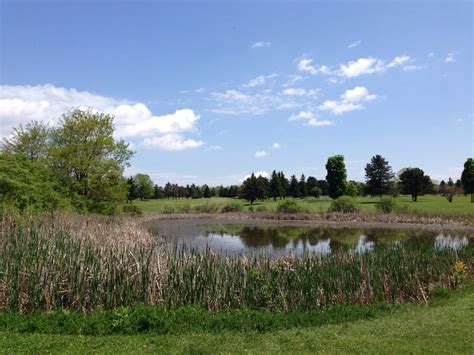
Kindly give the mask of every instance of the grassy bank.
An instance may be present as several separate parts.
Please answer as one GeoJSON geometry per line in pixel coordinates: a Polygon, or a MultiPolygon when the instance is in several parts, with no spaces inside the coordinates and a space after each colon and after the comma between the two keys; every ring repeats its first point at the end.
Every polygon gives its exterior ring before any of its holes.
{"type": "MultiPolygon", "coordinates": [[[[217,212],[224,206],[231,203],[240,204],[243,211],[249,211],[250,208],[256,211],[276,212],[279,201],[269,200],[263,201],[256,201],[252,206],[246,201],[241,199],[221,198],[200,199],[183,199],[173,200],[164,199],[144,201],[134,201],[134,204],[141,207],[145,213],[167,213],[192,212],[201,206],[209,205],[209,212],[217,212]]],[[[419,197],[417,202],[412,202],[410,196],[401,196],[396,198],[399,205],[407,207],[414,212],[438,214],[474,214],[474,204],[470,202],[470,196],[455,196],[453,202],[449,203],[445,197],[434,195],[426,195],[419,197]]],[[[312,213],[320,213],[327,212],[331,204],[331,199],[325,198],[317,199],[294,199],[303,210],[312,213]]],[[[356,197],[355,200],[357,202],[361,212],[376,212],[376,204],[381,200],[377,197],[356,197]]]]}
{"type": "Polygon", "coordinates": [[[0,347],[4,353],[30,353],[40,352],[63,353],[95,352],[104,353],[260,353],[278,352],[309,353],[319,352],[330,353],[410,353],[461,353],[470,354],[474,352],[473,338],[474,320],[473,316],[474,292],[471,288],[447,299],[438,301],[431,306],[404,305],[403,308],[385,315],[381,314],[374,318],[339,324],[332,324],[315,327],[296,327],[288,329],[260,332],[250,330],[245,332],[228,330],[218,332],[200,331],[171,335],[155,335],[147,334],[131,336],[75,336],[67,335],[28,333],[21,334],[8,331],[0,331],[0,347]]]}

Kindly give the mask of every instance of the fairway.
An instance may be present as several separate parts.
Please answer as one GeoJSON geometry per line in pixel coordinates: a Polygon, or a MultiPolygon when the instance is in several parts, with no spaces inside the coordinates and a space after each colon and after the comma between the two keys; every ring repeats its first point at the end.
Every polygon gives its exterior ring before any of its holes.
{"type": "MultiPolygon", "coordinates": [[[[280,200],[275,201],[271,199],[263,201],[257,201],[250,205],[247,200],[228,198],[214,197],[212,198],[188,199],[153,199],[145,201],[136,200],[133,203],[142,208],[145,213],[153,213],[174,212],[178,213],[191,210],[197,206],[208,204],[213,205],[219,208],[231,202],[236,202],[242,205],[244,212],[249,210],[275,212],[280,200]]],[[[474,203],[470,203],[470,196],[459,195],[454,197],[453,202],[449,203],[446,198],[436,195],[425,195],[418,197],[418,202],[413,202],[409,196],[402,196],[395,198],[400,205],[407,206],[412,210],[418,212],[438,214],[474,214],[474,203]]],[[[301,206],[303,210],[312,213],[322,213],[327,212],[332,200],[325,197],[315,199],[299,199],[287,198],[287,200],[295,200],[301,206]]],[[[356,197],[355,200],[359,205],[361,212],[376,212],[376,205],[380,199],[379,197],[356,197]]]]}
{"type": "Polygon", "coordinates": [[[432,306],[406,305],[400,311],[378,318],[337,325],[329,325],[320,327],[300,328],[263,333],[257,332],[239,332],[225,331],[217,333],[200,332],[178,335],[155,336],[151,335],[125,336],[73,336],[38,334],[21,334],[0,332],[0,348],[6,353],[32,352],[65,353],[95,352],[104,353],[199,353],[207,354],[216,353],[259,353],[280,352],[303,353],[391,353],[395,354],[406,353],[455,353],[472,354],[474,350],[474,316],[474,292],[471,288],[449,299],[437,301],[438,305],[432,306]]]}

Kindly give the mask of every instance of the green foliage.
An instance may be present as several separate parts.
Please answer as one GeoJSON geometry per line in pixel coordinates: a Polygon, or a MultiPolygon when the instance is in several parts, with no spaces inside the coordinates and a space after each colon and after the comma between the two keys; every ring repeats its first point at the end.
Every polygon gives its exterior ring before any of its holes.
{"type": "Polygon", "coordinates": [[[430,177],[424,174],[424,171],[418,168],[407,168],[402,170],[399,177],[400,179],[400,183],[401,192],[412,196],[412,201],[416,202],[418,196],[430,192],[432,189],[432,183],[430,177]]]}
{"type": "Polygon", "coordinates": [[[466,194],[471,194],[471,203],[474,203],[474,159],[472,158],[468,158],[464,164],[464,168],[461,176],[461,180],[465,195],[466,194]]]}
{"type": "Polygon", "coordinates": [[[376,210],[383,213],[387,214],[390,213],[395,212],[398,206],[397,202],[395,201],[397,200],[392,197],[388,196],[385,196],[381,197],[379,202],[376,206],[376,210]]]}
{"type": "Polygon", "coordinates": [[[359,189],[357,183],[354,181],[350,181],[346,183],[346,188],[345,195],[351,196],[354,197],[358,195],[359,191],[359,189]]]}
{"type": "Polygon", "coordinates": [[[380,155],[376,155],[371,158],[371,162],[366,165],[365,170],[366,185],[367,193],[371,195],[379,195],[381,196],[390,192],[390,187],[389,183],[395,177],[390,166],[386,160],[380,155]]]}
{"type": "Polygon", "coordinates": [[[19,128],[14,128],[12,138],[3,138],[2,150],[7,153],[15,154],[19,154],[34,162],[45,159],[49,156],[50,142],[50,129],[46,124],[36,121],[32,121],[24,127],[20,124],[19,128]]]}
{"type": "Polygon", "coordinates": [[[346,189],[346,183],[347,175],[343,155],[336,155],[328,158],[326,166],[327,173],[326,180],[329,186],[328,185],[329,190],[328,193],[331,198],[337,198],[341,196],[345,193],[346,189]]]}
{"type": "Polygon", "coordinates": [[[206,203],[198,205],[197,204],[194,208],[194,211],[198,213],[217,213],[219,210],[219,206],[216,204],[208,202],[206,202],[206,203]]]}
{"type": "Polygon", "coordinates": [[[152,198],[155,192],[153,183],[149,176],[149,175],[139,173],[134,176],[133,181],[135,188],[136,197],[141,198],[139,199],[144,200],[152,198]]]}
{"type": "Polygon", "coordinates": [[[302,212],[302,209],[295,200],[285,200],[280,202],[279,203],[277,207],[277,212],[280,213],[297,213],[302,212]]]}
{"type": "Polygon", "coordinates": [[[243,183],[241,193],[242,193],[242,197],[249,201],[252,205],[255,200],[260,199],[264,199],[266,195],[266,191],[268,183],[268,180],[260,176],[257,178],[253,172],[250,177],[246,179],[243,183]]]}
{"type": "Polygon", "coordinates": [[[13,208],[21,212],[32,211],[53,210],[59,208],[64,208],[68,207],[69,203],[66,198],[59,193],[61,187],[59,182],[52,172],[41,164],[22,155],[5,153],[0,153],[0,199],[3,209],[13,208]]]}
{"type": "Polygon", "coordinates": [[[171,214],[176,212],[175,208],[171,205],[169,204],[167,204],[163,206],[163,208],[162,213],[167,214],[171,214]]]}
{"type": "Polygon", "coordinates": [[[230,203],[226,203],[223,207],[222,205],[221,211],[222,213],[237,212],[242,211],[243,207],[242,204],[241,204],[237,202],[228,202],[230,203]]]}
{"type": "Polygon", "coordinates": [[[317,186],[315,186],[309,191],[309,195],[313,197],[319,198],[321,196],[322,192],[321,188],[317,186]]]}
{"type": "Polygon", "coordinates": [[[300,189],[300,185],[295,175],[292,175],[290,179],[290,181],[288,189],[288,195],[294,198],[296,198],[300,197],[301,193],[300,189]]]}
{"type": "Polygon", "coordinates": [[[342,196],[338,198],[334,200],[333,200],[329,208],[328,212],[350,213],[357,212],[359,211],[359,207],[357,203],[354,198],[347,196],[342,196]]]}
{"type": "Polygon", "coordinates": [[[123,206],[123,212],[131,216],[138,217],[142,217],[143,215],[143,210],[138,206],[134,204],[130,203],[123,206]]]}

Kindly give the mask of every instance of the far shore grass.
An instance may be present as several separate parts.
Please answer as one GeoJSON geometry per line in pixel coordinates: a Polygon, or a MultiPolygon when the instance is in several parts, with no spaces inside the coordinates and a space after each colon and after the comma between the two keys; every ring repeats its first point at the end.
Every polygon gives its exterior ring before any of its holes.
{"type": "MultiPolygon", "coordinates": [[[[264,201],[255,201],[252,206],[248,201],[241,199],[215,197],[211,198],[189,199],[163,199],[143,201],[135,200],[133,203],[142,208],[145,213],[149,214],[158,213],[162,213],[171,208],[177,213],[184,209],[192,209],[197,206],[205,204],[211,204],[215,205],[219,208],[229,203],[237,203],[242,205],[242,211],[257,210],[264,210],[270,212],[275,212],[280,200],[274,201],[272,198],[264,201]]],[[[449,203],[445,197],[436,195],[419,196],[417,202],[413,202],[409,196],[400,196],[395,198],[400,206],[407,206],[414,212],[451,215],[462,214],[474,214],[474,203],[470,203],[470,196],[459,195],[454,197],[453,202],[449,203]]],[[[286,198],[289,200],[294,200],[306,211],[310,213],[322,213],[327,212],[332,200],[326,197],[316,199],[314,198],[300,199],[286,198]]],[[[361,212],[375,213],[377,204],[381,199],[378,197],[355,197],[355,200],[359,205],[361,212]]]]}

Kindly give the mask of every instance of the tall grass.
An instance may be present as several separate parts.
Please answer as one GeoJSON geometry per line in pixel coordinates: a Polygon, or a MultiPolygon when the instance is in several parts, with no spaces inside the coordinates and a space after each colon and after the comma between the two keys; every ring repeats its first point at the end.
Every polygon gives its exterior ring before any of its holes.
{"type": "Polygon", "coordinates": [[[67,217],[60,221],[4,221],[1,228],[0,263],[0,310],[25,313],[63,309],[85,312],[100,309],[115,309],[140,303],[155,305],[171,309],[187,305],[195,305],[210,310],[242,308],[279,310],[283,311],[316,309],[338,304],[371,304],[383,301],[388,302],[425,301],[436,286],[453,287],[459,284],[452,267],[460,258],[472,269],[473,246],[460,250],[438,249],[430,244],[415,247],[401,244],[369,253],[338,253],[326,256],[308,255],[301,257],[289,256],[277,259],[261,256],[250,258],[242,256],[223,258],[208,250],[202,252],[184,248],[172,250],[156,245],[151,237],[130,220],[119,221],[97,220],[84,222],[84,218],[67,217]]]}

